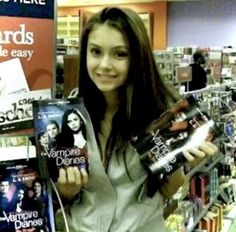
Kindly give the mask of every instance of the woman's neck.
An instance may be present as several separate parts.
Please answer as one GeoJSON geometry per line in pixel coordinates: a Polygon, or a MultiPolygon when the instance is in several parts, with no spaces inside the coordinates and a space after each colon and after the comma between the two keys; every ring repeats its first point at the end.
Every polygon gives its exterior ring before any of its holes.
{"type": "Polygon", "coordinates": [[[103,92],[106,103],[106,107],[104,117],[100,125],[100,132],[98,136],[99,136],[101,153],[101,159],[104,164],[106,163],[107,155],[106,156],[107,151],[106,151],[109,138],[111,134],[112,128],[112,120],[114,116],[115,113],[117,112],[119,103],[118,99],[118,95],[117,92],[107,92],[105,93],[104,94],[103,92]]]}
{"type": "Polygon", "coordinates": [[[105,92],[103,93],[106,103],[106,110],[105,112],[106,116],[111,116],[112,118],[114,114],[117,110],[118,108],[119,99],[118,101],[118,93],[117,91],[114,91],[110,92],[105,92]]]}

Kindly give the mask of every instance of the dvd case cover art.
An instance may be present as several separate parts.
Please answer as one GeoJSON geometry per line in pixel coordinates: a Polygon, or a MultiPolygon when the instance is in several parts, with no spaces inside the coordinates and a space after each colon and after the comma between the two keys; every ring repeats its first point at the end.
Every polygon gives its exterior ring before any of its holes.
{"type": "Polygon", "coordinates": [[[71,98],[69,99],[57,99],[34,101],[33,104],[34,124],[35,130],[35,136],[37,151],[37,155],[42,167],[41,169],[45,171],[43,175],[51,177],[53,181],[57,181],[60,168],[75,167],[84,168],[88,171],[89,170],[87,145],[86,126],[84,114],[86,113],[82,98],[71,98]]]}
{"type": "Polygon", "coordinates": [[[0,231],[9,232],[48,232],[55,231],[54,226],[54,222],[50,187],[47,180],[40,177],[37,163],[36,154],[28,156],[28,159],[14,159],[11,152],[11,158],[7,160],[2,159],[3,155],[1,153],[0,172],[0,231]]]}
{"type": "Polygon", "coordinates": [[[213,120],[208,116],[206,112],[201,111],[200,105],[198,103],[192,95],[191,95],[175,104],[168,110],[162,114],[159,118],[155,120],[147,127],[145,131],[133,137],[130,141],[139,154],[142,163],[149,173],[155,174],[159,179],[160,182],[164,180],[170,174],[182,166],[187,160],[183,154],[183,152],[187,151],[192,148],[197,147],[204,141],[208,140],[211,141],[216,137],[220,136],[221,132],[213,120]],[[183,128],[172,130],[173,125],[178,125],[178,123],[184,123],[185,127],[183,128]]]}
{"type": "Polygon", "coordinates": [[[28,129],[33,128],[33,118],[32,101],[36,100],[45,99],[51,99],[52,95],[51,94],[51,89],[44,89],[40,90],[35,90],[20,94],[12,94],[8,96],[4,96],[0,98],[0,134],[11,132],[23,129],[28,129]]]}

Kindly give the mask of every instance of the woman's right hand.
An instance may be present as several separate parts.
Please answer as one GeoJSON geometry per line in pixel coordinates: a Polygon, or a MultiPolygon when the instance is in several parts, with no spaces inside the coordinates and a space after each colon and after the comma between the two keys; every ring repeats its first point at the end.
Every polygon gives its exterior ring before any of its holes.
{"type": "Polygon", "coordinates": [[[67,169],[61,168],[59,171],[59,175],[57,183],[57,186],[60,196],[69,200],[73,198],[77,194],[80,192],[81,188],[87,184],[88,182],[88,174],[85,168],[82,168],[80,169],[76,167],[68,167],[67,169]]]}

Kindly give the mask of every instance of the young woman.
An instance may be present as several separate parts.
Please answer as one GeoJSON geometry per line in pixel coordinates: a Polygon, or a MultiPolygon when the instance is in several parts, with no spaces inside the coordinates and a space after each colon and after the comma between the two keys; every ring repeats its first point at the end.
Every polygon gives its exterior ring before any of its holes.
{"type": "Polygon", "coordinates": [[[76,147],[81,149],[85,147],[86,145],[86,139],[84,120],[81,113],[76,109],[74,108],[70,108],[64,112],[62,119],[61,131],[55,138],[57,142],[57,148],[63,147],[66,148],[71,148],[76,147]]]}
{"type": "MultiPolygon", "coordinates": [[[[67,218],[70,232],[91,231],[108,232],[122,232],[127,231],[134,232],[153,231],[166,232],[163,216],[163,197],[161,193],[173,193],[177,188],[176,184],[182,176],[176,178],[176,173],[171,176],[169,180],[175,180],[164,186],[157,186],[154,176],[150,176],[141,164],[139,155],[129,143],[130,138],[142,131],[155,119],[159,117],[176,99],[164,84],[157,70],[149,40],[146,30],[142,21],[136,13],[130,10],[112,7],[104,9],[92,17],[85,25],[81,39],[79,73],[80,80],[79,85],[79,95],[83,97],[85,105],[91,118],[92,124],[86,123],[89,162],[91,171],[88,175],[84,169],[70,168],[66,170],[61,169],[58,181],[58,188],[62,197],[71,199],[72,203],[68,211],[67,218]],[[79,193],[79,199],[73,202],[74,196],[79,193]],[[148,197],[146,193],[152,193],[152,197],[148,197]],[[168,187],[173,189],[163,189],[168,187]]],[[[191,160],[196,156],[215,153],[215,147],[210,143],[205,143],[200,149],[196,148],[186,155],[187,159],[191,160]]]]}

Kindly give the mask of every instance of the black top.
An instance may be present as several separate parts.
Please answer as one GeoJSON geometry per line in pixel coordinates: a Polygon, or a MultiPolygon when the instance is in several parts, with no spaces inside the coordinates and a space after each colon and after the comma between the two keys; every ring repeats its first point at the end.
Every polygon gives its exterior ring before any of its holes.
{"type": "Polygon", "coordinates": [[[188,85],[188,90],[187,87],[187,83],[184,83],[186,92],[187,91],[191,91],[199,89],[205,88],[207,84],[207,76],[206,72],[202,66],[198,64],[195,63],[188,65],[192,67],[192,81],[190,81],[188,85]]]}

